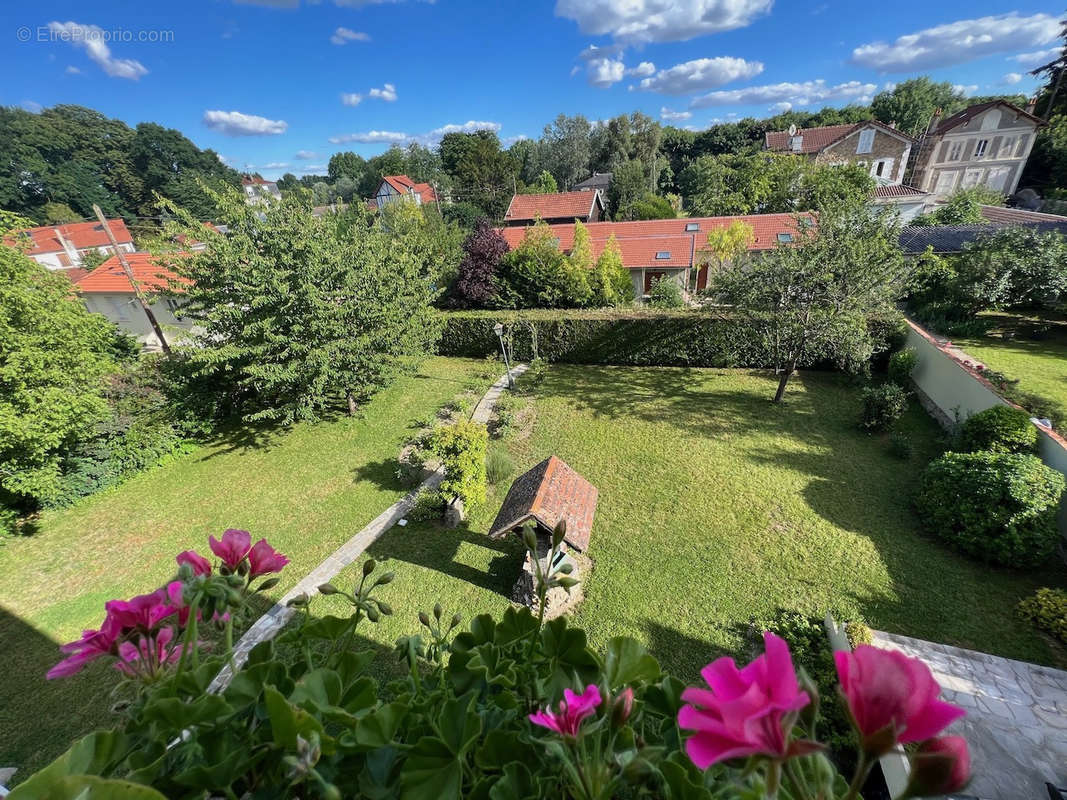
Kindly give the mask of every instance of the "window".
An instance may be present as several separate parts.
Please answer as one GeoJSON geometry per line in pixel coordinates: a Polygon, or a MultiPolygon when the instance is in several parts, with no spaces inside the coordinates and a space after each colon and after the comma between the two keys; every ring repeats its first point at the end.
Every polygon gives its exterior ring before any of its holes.
{"type": "Polygon", "coordinates": [[[1011,167],[997,167],[989,170],[984,183],[987,187],[996,191],[1004,191],[1007,179],[1011,171],[1011,167]]]}
{"type": "Polygon", "coordinates": [[[669,260],[671,257],[671,253],[668,251],[657,251],[655,257],[656,260],[669,260]]]}
{"type": "Polygon", "coordinates": [[[129,316],[127,307],[128,302],[121,298],[110,297],[108,300],[115,315],[119,321],[129,321],[129,316]]]}
{"type": "Polygon", "coordinates": [[[1000,143],[996,156],[996,157],[1001,159],[1013,157],[1015,146],[1018,138],[1013,136],[1003,137],[1000,143]]]}
{"type": "Polygon", "coordinates": [[[792,233],[785,232],[787,233],[778,233],[777,238],[778,242],[784,243],[788,243],[793,241],[793,237],[792,233]]]}
{"type": "Polygon", "coordinates": [[[799,135],[791,137],[790,142],[790,146],[792,151],[796,152],[800,152],[802,150],[803,142],[803,136],[799,135]]]}
{"type": "Polygon", "coordinates": [[[699,231],[700,227],[699,223],[687,223],[685,226],[685,231],[688,232],[699,231]]]}
{"type": "Polygon", "coordinates": [[[873,128],[866,128],[860,132],[857,147],[856,154],[870,153],[873,147],[873,143],[875,132],[873,128]]]}
{"type": "Polygon", "coordinates": [[[980,168],[976,169],[967,169],[964,174],[963,178],[960,185],[962,189],[972,188],[980,182],[984,170],[980,168]]]}
{"type": "Polygon", "coordinates": [[[951,143],[948,153],[947,161],[957,161],[961,159],[963,148],[963,141],[956,141],[951,143]]]}
{"type": "Polygon", "coordinates": [[[997,109],[986,111],[981,123],[980,130],[983,131],[996,130],[1001,120],[1001,111],[997,109]]]}
{"type": "Polygon", "coordinates": [[[985,155],[990,141],[986,139],[982,139],[977,142],[974,154],[974,158],[983,158],[985,155]]]}
{"type": "Polygon", "coordinates": [[[895,160],[891,158],[883,158],[874,162],[871,171],[871,176],[879,180],[880,183],[886,183],[891,180],[894,172],[894,164],[895,160]]]}
{"type": "Polygon", "coordinates": [[[959,173],[955,171],[942,171],[938,173],[938,178],[936,183],[935,194],[942,195],[950,194],[954,190],[959,173]]]}

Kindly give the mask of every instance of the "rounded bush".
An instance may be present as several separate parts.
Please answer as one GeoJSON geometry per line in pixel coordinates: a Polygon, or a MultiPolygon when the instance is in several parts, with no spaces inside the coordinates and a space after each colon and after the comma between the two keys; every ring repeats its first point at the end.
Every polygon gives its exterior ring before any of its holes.
{"type": "Polygon", "coordinates": [[[1067,645],[1067,590],[1047,588],[1041,588],[1033,595],[1021,601],[1017,607],[1017,611],[1021,617],[1029,621],[1042,630],[1052,635],[1067,645]]]}
{"type": "Polygon", "coordinates": [[[1065,482],[1062,474],[1048,467],[1033,455],[978,452],[974,453],[948,453],[931,463],[925,471],[916,504],[925,526],[931,532],[967,554],[986,561],[1012,567],[1031,567],[1047,559],[1055,549],[1059,535],[1055,516],[1065,482]]]}
{"type": "Polygon", "coordinates": [[[987,451],[1001,453],[1031,453],[1037,450],[1038,433],[1027,412],[1021,409],[1003,405],[996,405],[969,417],[962,425],[960,431],[960,448],[968,452],[987,451]]]}
{"type": "Polygon", "coordinates": [[[865,389],[862,396],[863,401],[862,426],[868,430],[877,431],[888,430],[904,412],[907,407],[907,394],[903,388],[896,383],[888,382],[881,385],[865,389]]]}
{"type": "Polygon", "coordinates": [[[913,371],[918,361],[918,356],[915,348],[905,348],[892,354],[889,359],[887,371],[890,380],[902,386],[907,386],[913,371]]]}

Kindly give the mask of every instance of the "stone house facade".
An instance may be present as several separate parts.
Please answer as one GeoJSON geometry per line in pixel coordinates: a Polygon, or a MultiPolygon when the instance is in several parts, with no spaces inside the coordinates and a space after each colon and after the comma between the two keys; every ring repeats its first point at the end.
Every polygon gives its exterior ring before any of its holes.
{"type": "Polygon", "coordinates": [[[907,166],[915,140],[895,127],[871,120],[860,123],[802,129],[792,128],[788,131],[769,132],[765,134],[765,149],[773,152],[790,153],[807,157],[817,163],[830,165],[855,164],[864,167],[879,185],[899,185],[903,183],[907,166]]]}

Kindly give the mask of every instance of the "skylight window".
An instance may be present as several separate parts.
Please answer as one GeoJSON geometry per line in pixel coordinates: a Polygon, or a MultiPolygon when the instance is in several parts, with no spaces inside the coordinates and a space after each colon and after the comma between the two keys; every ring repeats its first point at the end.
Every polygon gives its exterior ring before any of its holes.
{"type": "Polygon", "coordinates": [[[699,223],[687,223],[685,227],[685,231],[688,232],[699,231],[700,227],[699,223]]]}
{"type": "Polygon", "coordinates": [[[785,232],[787,233],[777,233],[777,241],[784,243],[788,243],[793,241],[793,237],[792,233],[785,232]]]}
{"type": "Polygon", "coordinates": [[[655,256],[656,260],[669,260],[671,257],[671,253],[668,251],[658,251],[655,256]]]}

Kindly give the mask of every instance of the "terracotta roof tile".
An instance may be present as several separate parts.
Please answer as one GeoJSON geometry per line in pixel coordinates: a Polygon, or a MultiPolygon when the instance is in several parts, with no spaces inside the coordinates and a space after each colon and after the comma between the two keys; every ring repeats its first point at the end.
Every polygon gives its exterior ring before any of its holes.
{"type": "Polygon", "coordinates": [[[880,185],[876,187],[874,194],[875,198],[886,198],[919,197],[927,195],[928,193],[917,188],[906,184],[897,184],[895,185],[880,185]]]}
{"type": "Polygon", "coordinates": [[[505,221],[533,221],[539,217],[546,220],[557,219],[579,219],[583,221],[591,214],[594,203],[601,202],[598,191],[573,191],[572,192],[537,194],[514,194],[504,217],[505,221]]]}
{"type": "MultiPolygon", "coordinates": [[[[60,240],[61,237],[77,250],[110,246],[110,242],[102,224],[98,222],[83,222],[52,226],[42,226],[17,232],[29,237],[31,246],[26,252],[31,256],[57,252],[62,252],[64,248],[60,240]]],[[[123,220],[119,219],[108,220],[108,225],[119,244],[131,244],[133,240],[123,220]]],[[[22,236],[9,236],[4,239],[4,243],[14,247],[22,236]]]]}
{"type": "Polygon", "coordinates": [[[859,123],[798,129],[796,135],[803,137],[800,151],[794,151],[791,146],[791,138],[788,131],[766,132],[765,137],[765,149],[778,152],[798,152],[802,154],[810,154],[819,152],[853,132],[866,127],[872,127],[913,142],[913,138],[901,131],[876,120],[866,120],[859,123]]]}
{"type": "Polygon", "coordinates": [[[1031,211],[1024,209],[982,205],[980,209],[982,216],[986,221],[1013,224],[1040,223],[1045,222],[1067,225],[1067,217],[1053,214],[1031,211]]]}
{"type": "Polygon", "coordinates": [[[421,196],[421,201],[425,203],[430,203],[435,202],[437,198],[432,186],[428,183],[417,183],[413,181],[406,175],[394,175],[392,176],[383,176],[383,180],[401,194],[409,194],[413,192],[421,196]]]}
{"type": "Polygon", "coordinates": [[[500,538],[532,519],[549,531],[562,519],[566,521],[567,529],[565,540],[568,545],[582,552],[588,551],[598,495],[597,489],[562,460],[553,455],[540,463],[514,481],[489,532],[490,538],[500,538]]]}
{"type": "MultiPolygon", "coordinates": [[[[76,282],[78,289],[83,293],[133,293],[133,288],[124,272],[117,256],[113,256],[76,282]]],[[[171,271],[156,265],[150,252],[127,253],[126,258],[136,279],[142,290],[149,291],[169,288],[172,281],[182,282],[176,274],[171,271]]]]}

